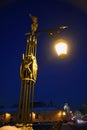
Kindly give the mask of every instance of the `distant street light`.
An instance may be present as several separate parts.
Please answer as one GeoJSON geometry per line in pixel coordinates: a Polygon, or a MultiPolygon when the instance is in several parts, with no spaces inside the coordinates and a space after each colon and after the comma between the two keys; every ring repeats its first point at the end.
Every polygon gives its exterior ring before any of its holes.
{"type": "MultiPolygon", "coordinates": [[[[31,25],[31,32],[26,33],[27,36],[28,34],[26,45],[26,51],[22,56],[22,62],[20,68],[21,87],[20,88],[20,96],[18,110],[18,115],[17,126],[26,127],[31,127],[32,130],[32,124],[31,126],[33,119],[34,115],[35,116],[33,112],[34,95],[34,84],[36,83],[37,73],[38,68],[36,56],[37,40],[37,36],[42,33],[48,33],[51,38],[53,38],[59,36],[60,31],[61,31],[68,28],[67,26],[61,26],[56,28],[52,28],[45,30],[37,31],[38,25],[38,21],[37,17],[33,16],[31,14],[29,15],[33,23],[31,25]],[[29,116],[30,115],[32,116],[29,116]]],[[[67,54],[67,49],[66,45],[61,43],[62,44],[56,45],[56,50],[58,50],[58,55],[61,56],[64,54],[67,54]]]]}
{"type": "Polygon", "coordinates": [[[9,113],[5,113],[5,122],[9,122],[11,117],[11,114],[9,113]]]}

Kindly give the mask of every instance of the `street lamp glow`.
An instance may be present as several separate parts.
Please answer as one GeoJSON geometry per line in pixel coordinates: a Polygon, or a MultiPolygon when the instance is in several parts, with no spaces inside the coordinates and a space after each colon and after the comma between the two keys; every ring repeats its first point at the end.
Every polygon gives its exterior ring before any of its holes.
{"type": "Polygon", "coordinates": [[[10,121],[11,115],[10,113],[5,113],[5,121],[8,122],[10,121]]]}
{"type": "Polygon", "coordinates": [[[60,40],[58,41],[57,41],[55,45],[55,49],[58,55],[58,56],[63,57],[67,54],[68,47],[66,42],[64,40],[60,40]]]}

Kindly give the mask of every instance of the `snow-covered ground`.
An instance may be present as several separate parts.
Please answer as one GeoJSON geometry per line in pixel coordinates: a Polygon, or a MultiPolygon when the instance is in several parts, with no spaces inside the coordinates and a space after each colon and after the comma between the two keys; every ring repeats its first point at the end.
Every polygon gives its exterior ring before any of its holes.
{"type": "Polygon", "coordinates": [[[15,126],[2,126],[4,127],[0,127],[0,130],[33,130],[32,127],[24,127],[18,128],[15,126]]]}
{"type": "Polygon", "coordinates": [[[2,126],[4,127],[0,127],[0,130],[21,130],[21,128],[17,128],[16,126],[2,126]]]}

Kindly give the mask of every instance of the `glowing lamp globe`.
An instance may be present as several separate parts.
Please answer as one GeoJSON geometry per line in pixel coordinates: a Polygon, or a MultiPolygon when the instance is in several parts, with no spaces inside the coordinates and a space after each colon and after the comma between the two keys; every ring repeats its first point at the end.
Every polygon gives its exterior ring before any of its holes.
{"type": "Polygon", "coordinates": [[[65,57],[67,55],[67,51],[68,47],[66,41],[62,40],[58,40],[55,45],[55,49],[59,57],[65,57]]]}

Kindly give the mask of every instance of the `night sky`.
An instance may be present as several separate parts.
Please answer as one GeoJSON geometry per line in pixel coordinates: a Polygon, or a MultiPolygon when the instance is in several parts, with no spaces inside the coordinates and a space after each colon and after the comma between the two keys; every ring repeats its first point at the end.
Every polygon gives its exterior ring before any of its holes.
{"type": "Polygon", "coordinates": [[[55,39],[50,39],[48,33],[41,34],[38,38],[37,53],[38,71],[37,80],[35,86],[35,95],[34,97],[35,101],[42,101],[48,103],[52,102],[60,107],[64,105],[64,102],[68,102],[71,108],[77,108],[82,106],[80,105],[87,103],[87,11],[86,7],[87,3],[85,0],[76,0],[76,2],[69,0],[41,0],[39,3],[39,0],[35,1],[36,0],[1,0],[0,3],[0,105],[10,105],[18,103],[19,99],[20,89],[20,78],[19,73],[20,69],[20,65],[22,61],[22,54],[25,53],[26,41],[27,36],[24,34],[30,30],[30,26],[32,22],[29,17],[29,13],[37,17],[39,23],[38,30],[48,29],[49,28],[54,28],[63,25],[69,26],[69,28],[61,33],[61,36],[68,41],[69,51],[68,56],[62,59],[58,57],[53,47],[54,45],[55,39]]]}

